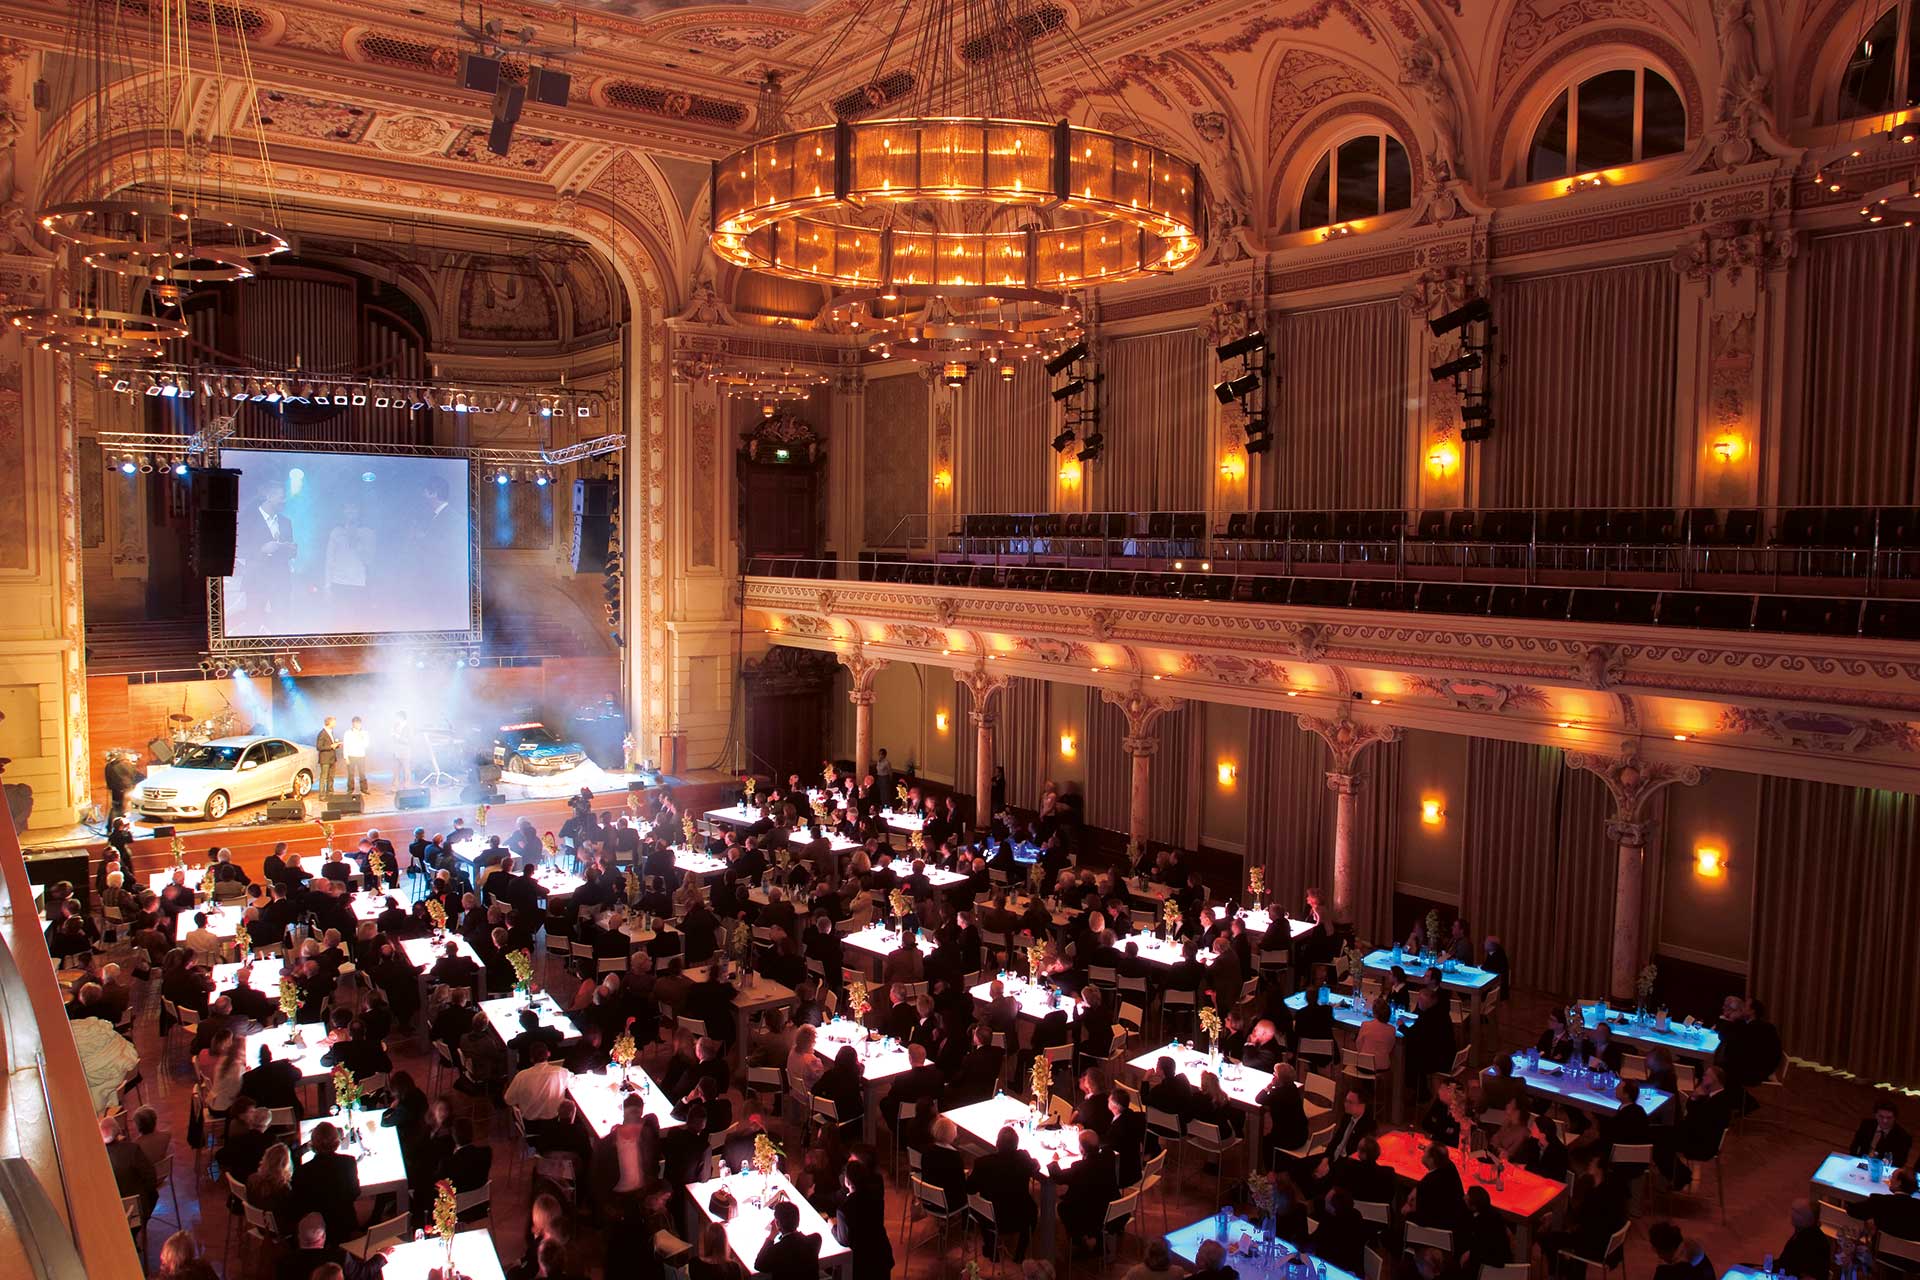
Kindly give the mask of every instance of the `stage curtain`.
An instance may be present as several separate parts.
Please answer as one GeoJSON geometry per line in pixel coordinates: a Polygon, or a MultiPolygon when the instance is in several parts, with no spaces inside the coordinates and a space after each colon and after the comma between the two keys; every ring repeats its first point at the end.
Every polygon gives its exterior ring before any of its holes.
{"type": "Polygon", "coordinates": [[[1914,924],[1920,913],[1920,797],[1911,794],[1763,776],[1760,793],[1759,837],[1753,860],[1755,889],[1749,990],[1765,1004],[1790,1054],[1858,1074],[1868,1081],[1920,1084],[1920,1022],[1911,1013],[1920,1007],[1920,971],[1913,952],[1914,924]]]}
{"type": "MultiPolygon", "coordinates": [[[[1160,746],[1152,758],[1150,778],[1151,800],[1147,838],[1152,842],[1192,850],[1197,844],[1196,774],[1202,744],[1203,716],[1189,703],[1162,715],[1156,723],[1160,746]]],[[[1121,709],[1100,699],[1098,690],[1088,690],[1087,797],[1086,819],[1089,825],[1123,833],[1128,831],[1131,799],[1131,758],[1125,753],[1126,718],[1121,709]]]]}
{"type": "MultiPolygon", "coordinates": [[[[1605,995],[1610,961],[1617,853],[1605,834],[1612,803],[1603,783],[1592,773],[1570,769],[1558,747],[1469,738],[1461,910],[1477,940],[1489,934],[1501,937],[1512,959],[1516,983],[1562,997],[1605,995]]],[[[1647,873],[1658,879],[1656,864],[1647,873]]]]}
{"type": "Polygon", "coordinates": [[[1803,252],[1804,318],[1798,327],[1806,344],[1798,412],[1785,431],[1781,456],[1783,502],[1816,505],[1914,504],[1920,501],[1920,338],[1920,229],[1893,229],[1812,237],[1803,252]]]}
{"type": "Polygon", "coordinates": [[[1497,281],[1492,294],[1494,321],[1492,396],[1495,431],[1473,452],[1480,507],[1555,507],[1665,506],[1673,503],[1678,274],[1664,261],[1497,281]]]}
{"type": "MultiPolygon", "coordinates": [[[[1274,383],[1269,391],[1274,438],[1270,451],[1253,459],[1256,504],[1263,509],[1399,509],[1403,500],[1403,477],[1408,435],[1408,320],[1398,301],[1380,301],[1283,314],[1271,327],[1274,383]]],[[[1222,367],[1220,378],[1238,362],[1222,367]]]]}
{"type": "Polygon", "coordinates": [[[1334,799],[1324,780],[1330,762],[1324,743],[1317,735],[1300,728],[1296,717],[1285,712],[1257,709],[1251,712],[1249,729],[1247,846],[1250,862],[1256,858],[1265,866],[1268,891],[1275,901],[1296,915],[1303,909],[1306,889],[1314,886],[1330,892],[1334,799]]]}
{"type": "Polygon", "coordinates": [[[1016,376],[1005,380],[995,366],[982,365],[957,395],[958,429],[956,445],[955,511],[959,513],[1027,513],[1048,511],[1057,456],[1048,443],[1058,431],[1059,414],[1049,395],[1050,381],[1039,358],[1014,362],[1016,376]]]}
{"type": "Polygon", "coordinates": [[[1199,330],[1188,330],[1116,339],[1108,342],[1098,370],[1106,380],[1102,388],[1102,426],[1106,444],[1101,458],[1086,468],[1093,510],[1116,511],[1204,510],[1208,503],[1210,452],[1205,412],[1211,384],[1212,354],[1199,330]]]}

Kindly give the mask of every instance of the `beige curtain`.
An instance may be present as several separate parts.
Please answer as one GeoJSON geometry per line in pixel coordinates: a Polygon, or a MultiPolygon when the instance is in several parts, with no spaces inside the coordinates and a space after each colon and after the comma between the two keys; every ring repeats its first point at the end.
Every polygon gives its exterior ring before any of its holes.
{"type": "Polygon", "coordinates": [[[1247,848],[1249,865],[1257,859],[1266,869],[1267,888],[1275,901],[1298,913],[1308,888],[1329,889],[1333,827],[1333,798],[1324,781],[1329,762],[1324,742],[1317,735],[1300,728],[1296,717],[1283,711],[1252,710],[1249,727],[1247,848]]]}
{"type": "MultiPolygon", "coordinates": [[[[1162,715],[1157,724],[1160,745],[1151,762],[1149,841],[1192,850],[1197,845],[1196,782],[1204,715],[1190,703],[1162,715]]],[[[1120,709],[1101,700],[1097,690],[1089,690],[1086,819],[1090,826],[1125,833],[1129,827],[1131,796],[1131,758],[1125,753],[1126,717],[1120,709]]]]}
{"type": "Polygon", "coordinates": [[[1355,843],[1356,869],[1355,925],[1359,938],[1367,940],[1388,940],[1392,934],[1392,907],[1401,829],[1402,779],[1399,741],[1369,747],[1359,758],[1367,779],[1356,801],[1355,843]]]}
{"type": "Polygon", "coordinates": [[[1199,330],[1181,330],[1169,333],[1115,339],[1107,343],[1098,370],[1105,380],[1100,389],[1105,449],[1100,459],[1087,467],[1089,491],[1096,511],[1202,510],[1207,506],[1210,444],[1206,427],[1207,399],[1211,394],[1212,354],[1199,330]]]}
{"type": "Polygon", "coordinates": [[[1803,252],[1805,358],[1799,409],[1786,431],[1781,454],[1783,502],[1825,505],[1913,504],[1920,501],[1920,229],[1893,229],[1815,237],[1803,252]]]}
{"type": "Polygon", "coordinates": [[[1664,261],[1496,282],[1492,295],[1494,323],[1492,386],[1493,434],[1476,448],[1474,464],[1480,507],[1666,506],[1673,502],[1678,274],[1664,261]]]}
{"type": "Polygon", "coordinates": [[[1049,394],[1051,383],[1039,358],[1014,362],[1015,376],[1006,380],[994,366],[982,366],[957,394],[959,427],[956,445],[955,511],[959,513],[1039,513],[1049,510],[1052,478],[1058,458],[1050,446],[1060,417],[1049,394]]]}
{"type": "Polygon", "coordinates": [[[1915,922],[1920,919],[1920,796],[1771,777],[1762,777],[1749,988],[1780,1028],[1787,1052],[1873,1080],[1920,1085],[1920,968],[1915,956],[1915,922]]]}
{"type": "Polygon", "coordinates": [[[1048,766],[1047,736],[1048,728],[1047,683],[1036,679],[1013,678],[998,696],[999,712],[996,723],[995,759],[1005,770],[1008,805],[1031,811],[1038,806],[1041,784],[1048,766]]]}
{"type": "Polygon", "coordinates": [[[1605,833],[1612,802],[1602,782],[1593,774],[1568,768],[1559,748],[1469,738],[1461,910],[1475,936],[1499,935],[1512,958],[1516,981],[1529,988],[1567,997],[1605,995],[1611,948],[1613,902],[1617,856],[1605,833]]]}
{"type": "Polygon", "coordinates": [[[1288,313],[1277,317],[1270,330],[1275,381],[1269,391],[1270,421],[1275,433],[1270,451],[1253,459],[1256,502],[1262,509],[1372,509],[1400,507],[1408,431],[1408,319],[1398,302],[1382,301],[1288,313]]]}

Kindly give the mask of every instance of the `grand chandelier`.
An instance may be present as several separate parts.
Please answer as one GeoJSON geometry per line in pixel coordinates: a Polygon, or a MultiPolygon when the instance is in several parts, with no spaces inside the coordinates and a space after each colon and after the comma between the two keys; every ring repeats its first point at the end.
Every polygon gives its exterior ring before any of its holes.
{"type": "MultiPolygon", "coordinates": [[[[711,247],[719,257],[738,266],[848,291],[1071,290],[1177,270],[1196,261],[1206,246],[1198,165],[1139,137],[1071,122],[1051,107],[1033,56],[1033,44],[1048,28],[1009,0],[900,0],[886,37],[865,76],[832,98],[833,122],[774,132],[713,166],[711,247]],[[904,66],[893,55],[903,33],[918,32],[904,66]]],[[[842,45],[875,4],[866,0],[795,93],[818,79],[838,80],[842,45]]],[[[1080,60],[1095,65],[1064,25],[1057,38],[1073,42],[1080,60]]],[[[785,125],[775,85],[773,117],[785,125]]],[[[1103,82],[1092,93],[1119,96],[1103,82]]]]}

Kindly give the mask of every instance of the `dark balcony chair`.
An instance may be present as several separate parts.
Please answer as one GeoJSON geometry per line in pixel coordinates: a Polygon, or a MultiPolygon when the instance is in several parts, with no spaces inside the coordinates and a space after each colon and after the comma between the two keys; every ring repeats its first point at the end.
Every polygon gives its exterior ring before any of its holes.
{"type": "Polygon", "coordinates": [[[1124,539],[1130,535],[1130,514],[1123,512],[1110,512],[1105,515],[1105,536],[1110,539],[1124,539]]]}
{"type": "Polygon", "coordinates": [[[1632,591],[1609,588],[1582,588],[1573,592],[1568,615],[1572,621],[1634,625],[1650,625],[1654,621],[1659,593],[1648,591],[1632,591]]]}
{"type": "Polygon", "coordinates": [[[1162,575],[1155,573],[1138,573],[1133,576],[1132,594],[1137,597],[1154,598],[1162,598],[1165,593],[1162,575]]]}
{"type": "Polygon", "coordinates": [[[1232,596],[1235,579],[1229,574],[1200,573],[1186,575],[1182,585],[1181,593],[1186,599],[1205,600],[1229,600],[1232,596]]]}
{"type": "Polygon", "coordinates": [[[1109,595],[1132,595],[1132,574],[1120,571],[1101,570],[1090,572],[1086,589],[1089,593],[1109,595]]]}
{"type": "Polygon", "coordinates": [[[905,582],[906,565],[896,561],[883,561],[876,566],[875,581],[885,584],[896,584],[905,582]]]}
{"type": "Polygon", "coordinates": [[[1826,511],[1818,508],[1796,508],[1785,511],[1768,544],[1774,548],[1811,549],[1822,545],[1826,523],[1826,511]]]}
{"type": "Polygon", "coordinates": [[[1515,586],[1496,586],[1493,590],[1488,609],[1490,616],[1533,619],[1565,619],[1572,593],[1566,588],[1534,588],[1515,586]]]}
{"type": "Polygon", "coordinates": [[[1362,525],[1363,513],[1356,511],[1336,511],[1331,514],[1332,538],[1339,543],[1356,543],[1362,539],[1362,525]]]}
{"type": "Polygon", "coordinates": [[[1472,540],[1492,544],[1497,544],[1511,541],[1507,534],[1509,516],[1515,513],[1499,510],[1479,512],[1474,524],[1472,540]]]}
{"type": "Polygon", "coordinates": [[[1410,537],[1415,540],[1424,541],[1438,541],[1446,536],[1447,513],[1443,511],[1422,510],[1419,514],[1414,532],[1410,537]]]}
{"type": "Polygon", "coordinates": [[[1416,612],[1485,615],[1488,611],[1492,588],[1484,584],[1428,582],[1420,585],[1412,607],[1416,612]]]}
{"type": "Polygon", "coordinates": [[[960,564],[939,565],[937,578],[938,585],[945,587],[965,587],[970,580],[971,566],[960,564]]]}
{"type": "Polygon", "coordinates": [[[1251,525],[1251,537],[1257,541],[1271,542],[1277,540],[1280,535],[1280,513],[1272,511],[1258,511],[1253,514],[1251,525]]]}
{"type": "Polygon", "coordinates": [[[1647,543],[1656,546],[1671,546],[1681,542],[1681,528],[1679,519],[1674,509],[1650,509],[1643,513],[1644,532],[1647,543]]]}
{"type": "Polygon", "coordinates": [[[1321,577],[1297,577],[1292,579],[1287,602],[1296,606],[1334,608],[1346,606],[1350,597],[1352,584],[1348,579],[1321,577]]]}
{"type": "Polygon", "coordinates": [[[1085,593],[1089,576],[1086,570],[1055,568],[1047,571],[1045,582],[1045,590],[1053,592],[1085,593]]]}
{"type": "Polygon", "coordinates": [[[1622,547],[1636,547],[1645,545],[1648,537],[1644,510],[1630,509],[1615,509],[1608,513],[1608,541],[1622,547]]]}
{"type": "Polygon", "coordinates": [[[1746,630],[1751,624],[1754,598],[1743,594],[1704,592],[1663,592],[1660,599],[1657,621],[1659,626],[1725,630],[1746,630]]]}
{"type": "Polygon", "coordinates": [[[1756,602],[1753,627],[1756,631],[1835,636],[1858,634],[1863,605],[1860,600],[1821,597],[1762,596],[1756,602]]]}
{"type": "Polygon", "coordinates": [[[1450,513],[1447,522],[1445,540],[1458,543],[1473,541],[1478,524],[1478,513],[1470,510],[1459,510],[1450,513]]]}
{"type": "Polygon", "coordinates": [[[1909,507],[1882,508],[1878,514],[1877,546],[1879,558],[1877,573],[1890,578],[1905,578],[1911,576],[1916,559],[1911,553],[1920,549],[1920,509],[1909,507]]]}
{"type": "Polygon", "coordinates": [[[1358,579],[1354,583],[1349,603],[1350,608],[1389,611],[1402,611],[1408,608],[1411,596],[1411,584],[1371,579],[1358,579]]]}
{"type": "Polygon", "coordinates": [[[1731,547],[1755,547],[1758,543],[1762,523],[1760,510],[1752,508],[1729,510],[1723,523],[1720,545],[1731,547]]]}
{"type": "Polygon", "coordinates": [[[911,585],[930,586],[937,585],[937,566],[929,563],[917,563],[909,566],[908,581],[911,585]]]}
{"type": "Polygon", "coordinates": [[[1603,545],[1613,540],[1610,532],[1611,512],[1597,509],[1579,510],[1576,529],[1573,540],[1577,544],[1591,548],[1603,545]]]}
{"type": "Polygon", "coordinates": [[[970,584],[973,589],[1004,589],[1007,570],[1000,566],[990,565],[978,565],[973,568],[970,584]]]}
{"type": "Polygon", "coordinates": [[[1573,542],[1577,534],[1579,513],[1569,509],[1555,509],[1544,513],[1540,522],[1537,539],[1540,543],[1561,545],[1573,542]]]}
{"type": "Polygon", "coordinates": [[[1920,601],[1871,600],[1866,602],[1861,625],[1861,634],[1866,637],[1899,640],[1920,640],[1920,601]]]}
{"type": "Polygon", "coordinates": [[[1877,530],[1876,511],[1867,508],[1848,507],[1830,509],[1823,527],[1823,544],[1837,554],[1818,556],[1820,572],[1855,575],[1864,569],[1867,558],[1864,554],[1873,548],[1877,530]]]}
{"type": "Polygon", "coordinates": [[[1254,602],[1266,604],[1283,604],[1287,602],[1290,590],[1290,580],[1278,577],[1261,576],[1249,580],[1249,590],[1254,602]]]}
{"type": "Polygon", "coordinates": [[[1694,547],[1707,547],[1717,545],[1723,533],[1716,508],[1693,508],[1686,511],[1682,519],[1679,531],[1679,540],[1694,547]]]}
{"type": "Polygon", "coordinates": [[[1357,536],[1360,541],[1368,543],[1379,543],[1387,540],[1388,515],[1396,513],[1374,510],[1359,513],[1358,530],[1357,536]]]}
{"type": "Polygon", "coordinates": [[[1163,512],[1156,512],[1149,515],[1146,535],[1149,540],[1162,541],[1171,538],[1173,529],[1173,518],[1171,513],[1163,512]]]}
{"type": "Polygon", "coordinates": [[[1326,542],[1331,524],[1327,513],[1318,511],[1295,511],[1288,514],[1287,536],[1290,541],[1298,543],[1326,542]]]}
{"type": "Polygon", "coordinates": [[[1206,526],[1204,513],[1192,512],[1184,512],[1173,515],[1173,538],[1181,540],[1199,540],[1205,536],[1206,526]]]}
{"type": "Polygon", "coordinates": [[[1251,523],[1251,513],[1237,512],[1229,515],[1223,534],[1226,539],[1244,540],[1248,537],[1251,523]]]}

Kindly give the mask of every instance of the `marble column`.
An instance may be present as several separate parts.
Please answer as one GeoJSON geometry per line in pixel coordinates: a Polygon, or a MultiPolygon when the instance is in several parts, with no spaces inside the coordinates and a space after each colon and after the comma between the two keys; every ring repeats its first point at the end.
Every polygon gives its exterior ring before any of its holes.
{"type": "Polygon", "coordinates": [[[857,777],[864,776],[871,768],[873,761],[872,727],[873,687],[878,673],[888,665],[887,660],[868,656],[862,648],[836,655],[841,663],[847,667],[851,678],[848,697],[855,710],[854,771],[857,777]]]}
{"type": "Polygon", "coordinates": [[[1103,701],[1120,709],[1125,717],[1127,730],[1121,743],[1131,762],[1128,832],[1132,849],[1142,848],[1147,840],[1152,814],[1151,761],[1159,746],[1158,722],[1164,714],[1183,705],[1179,699],[1149,696],[1137,681],[1126,690],[1102,689],[1100,695],[1103,701]]]}
{"type": "Polygon", "coordinates": [[[975,728],[976,742],[974,791],[976,803],[975,826],[978,831],[989,832],[993,820],[992,799],[992,777],[995,761],[995,730],[997,719],[997,695],[1007,686],[1007,677],[988,674],[983,665],[959,678],[969,689],[971,700],[970,718],[975,728]]]}
{"type": "Polygon", "coordinates": [[[1356,817],[1356,798],[1364,784],[1366,775],[1358,772],[1329,771],[1326,775],[1326,784],[1336,795],[1336,815],[1333,856],[1332,901],[1334,918],[1341,923],[1354,921],[1357,880],[1354,829],[1356,817]]]}

